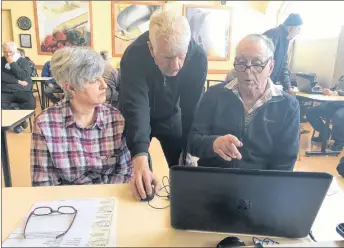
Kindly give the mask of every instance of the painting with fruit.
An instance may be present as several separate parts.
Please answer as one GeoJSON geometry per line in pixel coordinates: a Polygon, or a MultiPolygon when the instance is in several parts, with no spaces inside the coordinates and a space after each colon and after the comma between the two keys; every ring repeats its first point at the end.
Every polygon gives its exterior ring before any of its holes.
{"type": "Polygon", "coordinates": [[[38,53],[41,54],[50,54],[56,51],[56,50],[65,46],[88,46],[92,47],[91,16],[91,2],[85,1],[34,1],[37,39],[38,53]]]}

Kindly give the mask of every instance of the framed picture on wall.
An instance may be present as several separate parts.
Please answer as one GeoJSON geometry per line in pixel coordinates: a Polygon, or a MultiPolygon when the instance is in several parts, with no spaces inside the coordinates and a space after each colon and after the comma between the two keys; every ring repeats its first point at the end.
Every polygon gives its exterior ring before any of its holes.
{"type": "Polygon", "coordinates": [[[126,2],[120,1],[112,1],[112,53],[113,57],[121,57],[124,52],[129,45],[139,36],[143,33],[149,30],[149,21],[152,14],[157,11],[161,11],[164,9],[165,3],[156,1],[156,2],[139,2],[130,1],[126,2]]]}
{"type": "Polygon", "coordinates": [[[32,48],[31,35],[32,34],[21,34],[19,35],[20,39],[20,47],[25,48],[32,48]]]}
{"type": "Polygon", "coordinates": [[[195,41],[203,48],[207,55],[209,60],[218,60],[222,61],[229,60],[230,54],[231,32],[231,8],[222,6],[221,7],[211,6],[189,5],[183,5],[183,14],[187,19],[190,25],[191,30],[191,34],[195,41]]]}
{"type": "Polygon", "coordinates": [[[47,54],[47,55],[51,54],[59,48],[66,46],[93,46],[92,20],[91,1],[34,1],[35,23],[36,35],[38,54],[42,55],[47,54]]]}

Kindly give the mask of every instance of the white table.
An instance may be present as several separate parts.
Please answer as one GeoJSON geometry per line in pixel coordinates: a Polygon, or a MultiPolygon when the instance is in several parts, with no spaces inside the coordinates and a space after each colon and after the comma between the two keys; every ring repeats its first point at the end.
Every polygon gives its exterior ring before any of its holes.
{"type": "Polygon", "coordinates": [[[2,164],[4,176],[5,184],[6,187],[10,187],[12,186],[11,179],[10,164],[9,166],[8,153],[7,146],[6,131],[18,125],[23,122],[29,118],[34,114],[34,110],[2,110],[1,112],[2,114],[1,119],[2,123],[1,130],[1,150],[2,164]]]}
{"type": "MultiPolygon", "coordinates": [[[[4,241],[8,236],[18,225],[27,214],[31,206],[40,201],[50,201],[66,199],[103,197],[114,197],[118,200],[117,207],[116,232],[116,246],[123,247],[155,247],[159,246],[170,247],[216,247],[217,243],[227,236],[235,236],[239,237],[248,245],[253,245],[252,239],[252,235],[247,235],[223,233],[214,233],[176,230],[170,226],[170,209],[157,210],[148,206],[147,202],[138,202],[134,201],[131,195],[129,185],[120,184],[122,185],[102,185],[80,186],[35,187],[25,188],[16,187],[14,188],[4,188],[2,194],[3,209],[2,241],[4,241]]],[[[333,231],[332,223],[328,220],[323,218],[323,215],[329,215],[342,210],[325,204],[321,210],[322,211],[314,226],[319,226],[326,230],[333,231]]],[[[296,244],[304,246],[312,246],[311,238],[295,239],[279,238],[269,237],[281,244],[296,244]]],[[[163,206],[169,203],[167,200],[156,198],[151,204],[158,206],[163,206]]],[[[332,195],[331,201],[336,200],[341,195],[332,195]]],[[[334,245],[334,240],[326,241],[334,245]]],[[[265,237],[255,236],[259,239],[265,237]]],[[[339,234],[337,240],[341,239],[339,234]]],[[[333,235],[332,231],[329,235],[333,235]]]]}

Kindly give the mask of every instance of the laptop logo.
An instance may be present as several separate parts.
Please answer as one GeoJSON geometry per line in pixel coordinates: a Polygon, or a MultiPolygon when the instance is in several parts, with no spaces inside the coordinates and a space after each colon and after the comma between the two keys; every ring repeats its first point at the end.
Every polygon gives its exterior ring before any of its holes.
{"type": "Polygon", "coordinates": [[[252,205],[251,201],[247,200],[240,199],[238,202],[237,207],[237,209],[242,210],[248,210],[250,209],[252,205]]]}

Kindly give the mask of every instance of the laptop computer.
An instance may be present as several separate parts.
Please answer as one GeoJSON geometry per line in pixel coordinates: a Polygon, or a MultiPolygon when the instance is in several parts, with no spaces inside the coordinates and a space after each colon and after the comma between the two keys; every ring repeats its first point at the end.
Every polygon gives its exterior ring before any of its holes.
{"type": "Polygon", "coordinates": [[[322,90],[321,87],[312,87],[311,82],[308,78],[301,77],[296,75],[296,77],[297,87],[300,92],[302,92],[310,94],[322,94],[322,90]]]}
{"type": "Polygon", "coordinates": [[[330,185],[332,181],[332,175],[325,173],[295,172],[285,171],[265,171],[237,169],[174,166],[170,170],[170,199],[171,225],[176,229],[235,233],[296,238],[306,237],[310,230],[330,185]]]}

